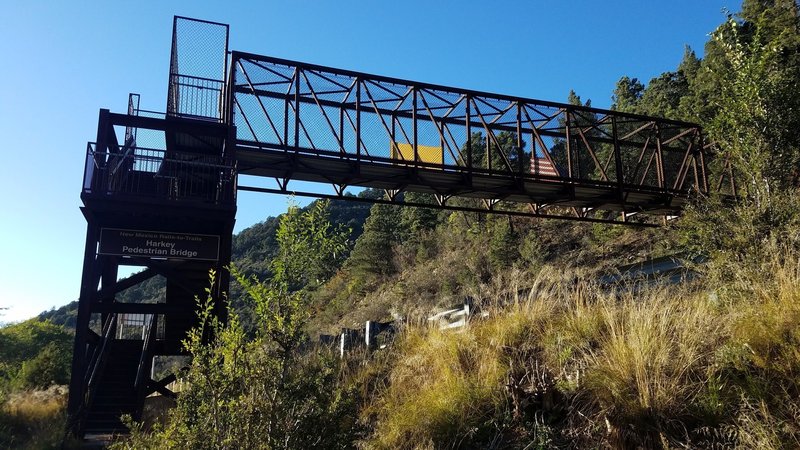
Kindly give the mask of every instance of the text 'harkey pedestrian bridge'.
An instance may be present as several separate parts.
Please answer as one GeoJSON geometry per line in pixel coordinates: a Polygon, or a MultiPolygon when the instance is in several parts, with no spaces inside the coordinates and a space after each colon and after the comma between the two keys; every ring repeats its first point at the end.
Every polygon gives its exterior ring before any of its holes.
{"type": "Polygon", "coordinates": [[[425,207],[590,221],[654,225],[660,218],[678,215],[692,195],[709,193],[708,165],[710,156],[699,126],[691,123],[388,78],[228,50],[228,25],[178,17],[174,19],[166,114],[141,110],[138,95],[131,94],[126,114],[100,110],[96,141],[88,144],[81,197],[87,228],[68,408],[72,433],[124,431],[121,414],[141,417],[145,397],[154,393],[175,396],[167,387],[176,374],[156,378],[153,357],[185,354],[181,341],[197,323],[196,295],[204,295],[210,268],[218,275],[208,292],[214,302],[213,314],[224,321],[232,236],[238,190],[366,200],[344,192],[349,187],[368,187],[385,191],[385,197],[374,202],[413,204],[405,192],[431,193],[425,207]],[[166,287],[146,302],[121,295],[125,290],[158,276],[164,277],[166,287]],[[138,266],[141,270],[128,278],[118,279],[120,266],[138,266]]]}

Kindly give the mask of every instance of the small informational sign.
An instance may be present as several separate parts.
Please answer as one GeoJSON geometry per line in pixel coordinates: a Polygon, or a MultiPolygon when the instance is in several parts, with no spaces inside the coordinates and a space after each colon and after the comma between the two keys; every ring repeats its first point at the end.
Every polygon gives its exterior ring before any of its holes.
{"type": "Polygon", "coordinates": [[[136,230],[109,228],[102,228],[98,253],[105,255],[155,258],[201,260],[216,261],[219,257],[219,235],[208,235],[136,230]]]}

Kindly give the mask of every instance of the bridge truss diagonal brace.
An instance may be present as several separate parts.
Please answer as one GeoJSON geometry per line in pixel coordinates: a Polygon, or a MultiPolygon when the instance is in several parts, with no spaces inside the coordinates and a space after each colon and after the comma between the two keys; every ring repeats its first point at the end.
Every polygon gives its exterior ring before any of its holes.
{"type": "MultiPolygon", "coordinates": [[[[558,204],[540,205],[533,203],[529,204],[528,210],[515,210],[499,209],[495,207],[501,203],[503,199],[495,199],[484,203],[484,208],[464,206],[457,206],[446,203],[454,197],[448,196],[435,195],[436,204],[401,201],[402,189],[391,190],[387,195],[387,199],[367,199],[349,195],[340,195],[317,193],[252,186],[240,186],[238,189],[243,191],[316,198],[320,198],[332,200],[341,200],[375,204],[381,204],[439,209],[453,211],[496,214],[510,216],[598,223],[626,225],[641,227],[658,227],[659,225],[643,222],[632,222],[625,220],[625,215],[621,220],[610,218],[600,218],[587,216],[592,210],[587,210],[582,213],[577,212],[576,208],[563,208],[565,212],[557,213],[553,209],[559,208],[558,204]],[[547,209],[554,212],[545,213],[547,209]]],[[[634,213],[627,213],[628,217],[634,213]]]]}

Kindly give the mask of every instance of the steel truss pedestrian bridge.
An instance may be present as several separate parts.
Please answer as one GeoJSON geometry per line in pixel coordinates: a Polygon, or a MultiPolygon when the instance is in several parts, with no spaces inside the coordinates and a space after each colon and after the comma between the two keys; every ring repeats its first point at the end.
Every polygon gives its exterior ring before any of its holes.
{"type": "Polygon", "coordinates": [[[665,217],[678,215],[693,195],[709,193],[709,152],[698,124],[409,81],[228,50],[228,25],[177,17],[174,22],[166,114],[141,110],[137,95],[131,95],[127,113],[119,114],[101,109],[96,140],[87,146],[82,198],[87,230],[68,408],[72,433],[120,431],[120,414],[141,415],[144,400],[149,394],[175,395],[166,388],[176,376],[154,379],[153,357],[184,354],[180,342],[197,322],[195,297],[207,286],[209,268],[219,275],[209,294],[216,300],[216,315],[225,319],[224,295],[228,288],[228,274],[237,190],[356,199],[345,192],[348,187],[381,189],[387,194],[378,202],[407,204],[404,192],[431,193],[428,207],[576,220],[651,225],[665,217]],[[157,275],[166,278],[166,290],[156,304],[126,301],[119,293],[157,275]],[[129,278],[117,279],[120,266],[139,266],[142,270],[129,278]],[[297,184],[323,187],[297,189],[297,184]]]}

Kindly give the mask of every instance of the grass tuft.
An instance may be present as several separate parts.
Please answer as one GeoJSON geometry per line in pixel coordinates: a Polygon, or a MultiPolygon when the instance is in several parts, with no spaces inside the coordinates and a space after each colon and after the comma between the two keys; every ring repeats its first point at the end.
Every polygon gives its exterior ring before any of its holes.
{"type": "Polygon", "coordinates": [[[800,251],[775,247],[772,259],[759,265],[744,265],[721,286],[710,279],[687,286],[652,287],[623,292],[612,291],[582,280],[579,276],[545,268],[535,280],[504,280],[503,285],[528,294],[508,297],[499,287],[489,286],[483,293],[494,296],[487,317],[459,331],[442,331],[421,325],[407,327],[394,348],[384,388],[378,389],[368,410],[376,425],[372,437],[365,445],[371,448],[455,448],[464,445],[500,448],[539,446],[650,448],[735,446],[747,448],[783,448],[800,446],[800,294],[800,251]],[[532,287],[526,292],[517,288],[525,285],[532,287]]]}
{"type": "Polygon", "coordinates": [[[0,409],[0,447],[20,449],[56,449],[61,447],[65,434],[66,414],[65,410],[66,402],[66,388],[58,386],[54,386],[44,391],[26,391],[14,393],[0,409]]]}

